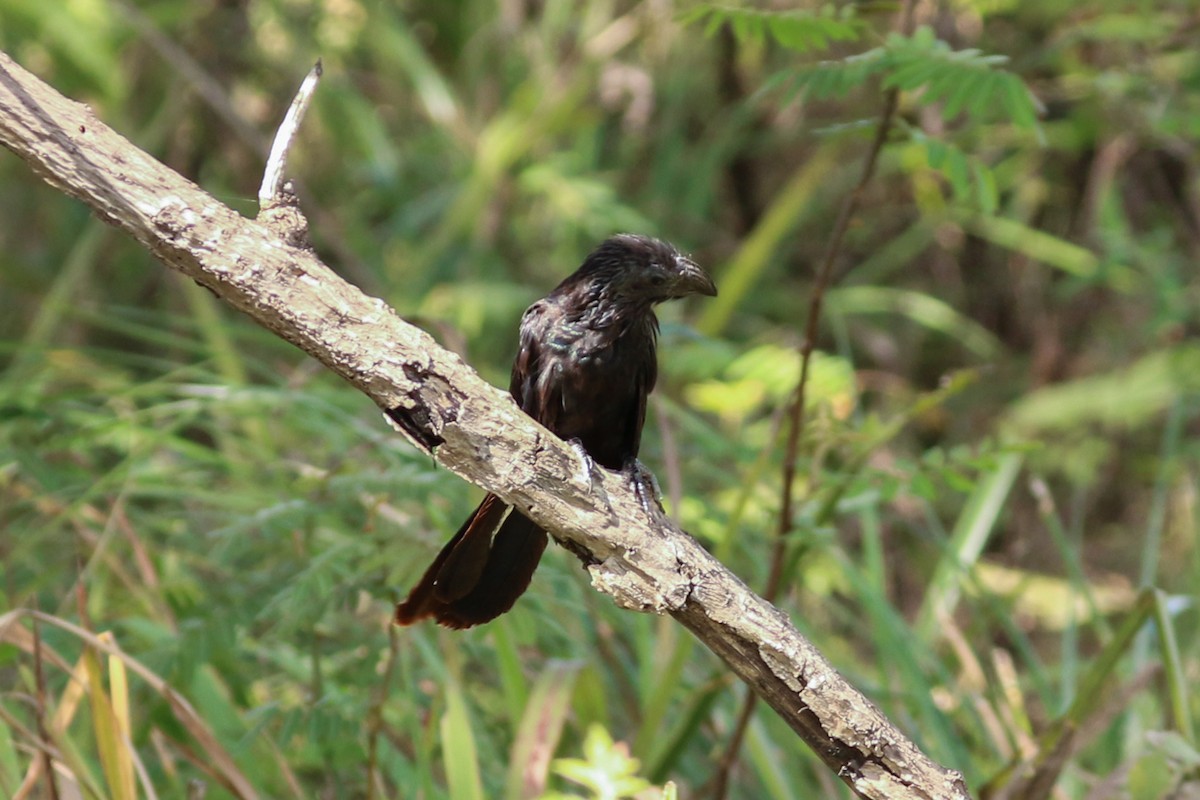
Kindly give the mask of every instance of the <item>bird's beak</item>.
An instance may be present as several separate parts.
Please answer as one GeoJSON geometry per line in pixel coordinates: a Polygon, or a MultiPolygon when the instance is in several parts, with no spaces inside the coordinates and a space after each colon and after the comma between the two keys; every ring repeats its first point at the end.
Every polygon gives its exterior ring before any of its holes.
{"type": "Polygon", "coordinates": [[[711,277],[698,265],[684,256],[679,256],[676,261],[679,272],[679,279],[676,285],[676,296],[680,297],[692,294],[697,294],[705,296],[717,296],[717,289],[711,277]]]}

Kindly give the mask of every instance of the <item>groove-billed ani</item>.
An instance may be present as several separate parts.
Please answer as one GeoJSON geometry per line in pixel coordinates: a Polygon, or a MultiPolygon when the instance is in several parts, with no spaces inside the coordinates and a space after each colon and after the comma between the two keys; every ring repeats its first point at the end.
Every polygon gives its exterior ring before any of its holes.
{"type": "MultiPolygon", "coordinates": [[[[579,443],[594,462],[613,470],[635,468],[648,395],[657,380],[655,304],[693,294],[716,295],[714,283],[702,269],[665,242],[644,236],[618,235],[603,242],[578,269],[547,296],[526,309],[521,322],[519,350],[512,369],[510,393],[524,411],[561,438],[579,443]]],[[[488,494],[432,563],[408,598],[396,607],[395,622],[404,626],[428,617],[449,628],[466,628],[488,621],[509,610],[528,585],[547,542],[547,535],[536,524],[492,494],[488,494]]]]}

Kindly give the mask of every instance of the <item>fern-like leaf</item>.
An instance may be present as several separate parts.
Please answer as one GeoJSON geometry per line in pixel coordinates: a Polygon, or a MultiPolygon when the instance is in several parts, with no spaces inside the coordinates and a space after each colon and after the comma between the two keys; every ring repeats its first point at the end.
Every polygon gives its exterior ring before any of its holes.
{"type": "Polygon", "coordinates": [[[844,96],[865,83],[870,76],[882,70],[887,66],[886,51],[881,47],[843,59],[834,61],[823,61],[811,66],[801,68],[789,75],[780,76],[783,81],[790,84],[790,88],[793,93],[799,92],[818,99],[844,96]]]}
{"type": "Polygon", "coordinates": [[[944,102],[947,117],[963,112],[982,117],[998,107],[1003,109],[1013,121],[1022,124],[1032,123],[1035,118],[1032,100],[1018,77],[997,68],[1008,60],[1005,56],[987,55],[975,49],[954,50],[944,41],[937,39],[929,27],[920,27],[910,38],[893,33],[886,42],[888,69],[882,85],[911,92],[921,90],[918,100],[923,103],[944,102]]]}
{"type": "Polygon", "coordinates": [[[762,45],[769,37],[783,47],[796,52],[807,53],[827,49],[833,41],[858,41],[863,25],[854,15],[852,7],[840,10],[828,5],[817,11],[798,10],[777,12],[754,9],[704,5],[692,10],[682,17],[684,23],[704,23],[706,35],[712,35],[728,24],[737,40],[762,45]]]}
{"type": "Polygon", "coordinates": [[[946,118],[964,113],[977,117],[994,116],[998,111],[1019,127],[1030,129],[1037,127],[1037,107],[1034,99],[1018,76],[999,68],[1008,60],[1003,56],[985,54],[976,49],[954,50],[927,27],[921,27],[910,36],[892,33],[883,46],[842,60],[822,62],[797,69],[787,80],[791,91],[820,99],[844,95],[865,84],[872,75],[881,74],[883,86],[912,93],[919,104],[943,103],[946,118]]]}

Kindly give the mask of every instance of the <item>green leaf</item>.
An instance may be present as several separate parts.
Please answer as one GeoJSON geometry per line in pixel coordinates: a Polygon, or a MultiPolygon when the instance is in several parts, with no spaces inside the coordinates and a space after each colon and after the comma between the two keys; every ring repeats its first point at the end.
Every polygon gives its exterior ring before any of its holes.
{"type": "Polygon", "coordinates": [[[552,767],[557,774],[592,791],[597,800],[617,800],[630,797],[649,788],[649,782],[637,776],[640,760],[630,757],[627,745],[614,742],[606,729],[598,724],[594,724],[589,727],[583,746],[584,759],[556,759],[552,767]]]}
{"type": "Polygon", "coordinates": [[[1118,263],[1103,264],[1098,256],[1086,248],[1060,237],[1011,218],[990,216],[979,216],[966,219],[964,223],[971,233],[1025,255],[1032,259],[1080,278],[1098,283],[1123,293],[1132,293],[1142,284],[1142,277],[1131,268],[1118,263]]]}
{"type": "Polygon", "coordinates": [[[1018,475],[1022,462],[1020,454],[1010,453],[1001,457],[995,469],[981,478],[955,526],[950,542],[929,582],[923,606],[918,619],[917,629],[926,637],[945,616],[952,614],[958,602],[962,578],[977,561],[997,524],[1006,499],[1018,475]]]}
{"type": "Polygon", "coordinates": [[[446,710],[441,720],[440,731],[450,800],[483,800],[485,796],[483,790],[480,767],[475,740],[465,698],[460,683],[455,678],[448,678],[446,686],[446,710]]]}
{"type": "Polygon", "coordinates": [[[1200,391],[1200,345],[1188,344],[1154,352],[1124,368],[1044,387],[1026,395],[1013,404],[1006,416],[1008,425],[1027,437],[1051,430],[1068,431],[1099,425],[1113,431],[1130,430],[1153,422],[1178,395],[1200,391]]]}
{"type": "Polygon", "coordinates": [[[519,725],[516,737],[513,743],[505,796],[511,800],[534,796],[544,787],[551,756],[556,748],[570,707],[570,700],[576,676],[583,664],[579,662],[551,661],[535,683],[519,725]]]}
{"type": "Polygon", "coordinates": [[[936,38],[930,28],[923,26],[908,37],[895,33],[889,35],[884,46],[849,58],[800,67],[790,76],[789,91],[819,98],[843,95],[863,85],[874,74],[881,73],[883,88],[896,88],[912,94],[914,100],[923,105],[943,102],[945,117],[951,118],[963,113],[980,118],[994,117],[1002,111],[1014,125],[1028,129],[1037,128],[1037,108],[1031,95],[1020,78],[999,68],[1008,60],[1003,56],[985,54],[976,49],[954,50],[945,42],[936,38]]]}
{"type": "Polygon", "coordinates": [[[842,10],[827,5],[818,11],[797,10],[779,11],[704,5],[685,13],[680,20],[686,24],[704,22],[706,35],[712,36],[727,24],[739,41],[760,45],[764,44],[769,37],[784,48],[801,53],[805,53],[826,49],[834,41],[858,41],[864,24],[854,16],[852,7],[842,10]]]}
{"type": "Polygon", "coordinates": [[[939,332],[956,340],[979,357],[987,359],[996,358],[1002,351],[1002,345],[990,331],[941,300],[928,294],[907,290],[875,286],[851,286],[829,291],[828,298],[829,306],[843,314],[870,314],[889,313],[901,315],[930,330],[939,332]]]}

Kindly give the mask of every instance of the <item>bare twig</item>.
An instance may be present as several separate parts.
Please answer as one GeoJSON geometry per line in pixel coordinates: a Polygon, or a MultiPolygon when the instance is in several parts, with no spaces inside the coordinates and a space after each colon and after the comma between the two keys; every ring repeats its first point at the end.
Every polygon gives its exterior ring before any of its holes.
{"type": "Polygon", "coordinates": [[[262,183],[259,190],[259,201],[260,209],[268,207],[274,203],[283,183],[283,177],[287,159],[323,71],[322,63],[319,58],[302,83],[279,128],[276,133],[266,165],[262,183]]]}
{"type": "MultiPolygon", "coordinates": [[[[236,108],[226,89],[207,69],[176,42],[162,33],[151,19],[127,0],[112,0],[116,8],[122,13],[152,50],[172,69],[179,74],[185,83],[222,122],[234,133],[241,143],[262,158],[270,158],[269,140],[236,108]]],[[[343,238],[344,227],[333,213],[317,207],[312,214],[323,245],[335,253],[341,265],[363,284],[370,279],[372,274],[363,264],[361,259],[343,238]]],[[[296,195],[308,199],[302,181],[296,180],[296,195]]]]}
{"type": "Polygon", "coordinates": [[[265,168],[259,195],[259,213],[255,219],[268,227],[289,245],[310,249],[309,224],[303,212],[293,182],[284,180],[287,159],[323,71],[321,62],[319,59],[305,78],[276,134],[265,168]]]}
{"type": "Polygon", "coordinates": [[[888,91],[872,147],[869,151],[858,183],[843,205],[834,226],[829,245],[813,286],[803,341],[799,349],[801,368],[797,388],[793,394],[789,415],[790,421],[783,464],[782,500],[770,571],[764,593],[766,599],[773,600],[779,592],[787,542],[793,523],[794,485],[799,445],[806,423],[805,404],[812,354],[815,349],[825,294],[831,283],[833,273],[850,220],[861,203],[861,199],[872,176],[898,103],[898,89],[888,91]]]}
{"type": "MultiPolygon", "coordinates": [[[[424,332],[403,321],[381,301],[367,297],[319,261],[311,251],[287,244],[258,222],[244,218],[118,136],[85,107],[65,99],[0,53],[0,142],[26,160],[46,181],[88,204],[104,220],[130,233],[161,261],[212,290],[215,295],[316,358],[361,391],[403,425],[411,442],[447,469],[510,502],[583,559],[594,585],[624,608],[673,615],[767,701],[833,772],[863,798],[968,798],[962,776],[931,761],[828,663],[779,611],[753,593],[693,539],[660,514],[650,519],[624,475],[597,469],[588,485],[577,479],[584,470],[577,452],[520,411],[508,394],[492,386],[424,332]]],[[[38,616],[90,641],[95,637],[75,626],[38,616]]],[[[182,696],[165,692],[174,709],[185,707],[182,696]]],[[[215,740],[207,739],[205,750],[221,750],[215,740]]],[[[194,737],[212,733],[192,728],[194,737]]]]}

